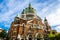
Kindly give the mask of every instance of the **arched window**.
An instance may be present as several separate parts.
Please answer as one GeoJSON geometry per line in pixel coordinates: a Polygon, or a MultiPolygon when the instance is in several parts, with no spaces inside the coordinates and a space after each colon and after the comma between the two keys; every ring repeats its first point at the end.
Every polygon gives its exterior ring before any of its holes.
{"type": "Polygon", "coordinates": [[[43,40],[43,35],[39,33],[37,36],[37,40],[43,40]]]}
{"type": "Polygon", "coordinates": [[[25,39],[20,39],[23,40],[25,39]]]}
{"type": "Polygon", "coordinates": [[[32,35],[29,35],[29,40],[32,40],[32,35]]]}
{"type": "Polygon", "coordinates": [[[32,40],[32,34],[29,33],[27,37],[27,40],[32,40]]]}
{"type": "Polygon", "coordinates": [[[32,38],[29,38],[29,40],[32,40],[32,38]]]}
{"type": "Polygon", "coordinates": [[[40,40],[40,35],[38,33],[37,38],[37,40],[40,40]]]}

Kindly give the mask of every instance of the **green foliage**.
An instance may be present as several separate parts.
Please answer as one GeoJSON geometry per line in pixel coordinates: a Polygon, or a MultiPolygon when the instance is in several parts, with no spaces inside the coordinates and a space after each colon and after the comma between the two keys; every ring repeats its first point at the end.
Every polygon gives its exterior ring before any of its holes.
{"type": "Polygon", "coordinates": [[[1,33],[0,31],[0,37],[2,38],[6,37],[7,34],[5,30],[4,29],[1,33]]]}
{"type": "Polygon", "coordinates": [[[51,31],[48,35],[49,38],[54,37],[55,37],[55,34],[51,34],[53,33],[51,31]]]}
{"type": "Polygon", "coordinates": [[[51,31],[49,35],[48,33],[48,40],[60,40],[60,33],[52,34],[52,33],[51,31]]]}
{"type": "Polygon", "coordinates": [[[55,39],[58,40],[60,39],[60,34],[59,34],[55,36],[55,39]]]}

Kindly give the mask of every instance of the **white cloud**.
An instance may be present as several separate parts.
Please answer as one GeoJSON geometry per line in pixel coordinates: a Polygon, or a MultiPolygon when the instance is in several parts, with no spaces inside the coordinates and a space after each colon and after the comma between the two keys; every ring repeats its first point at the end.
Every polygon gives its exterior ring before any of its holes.
{"type": "Polygon", "coordinates": [[[60,24],[60,8],[59,8],[57,9],[55,10],[57,11],[50,13],[52,14],[47,15],[47,18],[51,26],[57,25],[60,24]]]}
{"type": "MultiPolygon", "coordinates": [[[[52,25],[54,26],[54,25],[57,25],[60,24],[60,6],[55,9],[52,8],[56,7],[59,4],[60,5],[60,3],[57,2],[56,1],[53,2],[52,0],[49,1],[49,3],[48,2],[41,3],[41,2],[37,3],[34,4],[34,1],[38,1],[38,0],[30,0],[30,3],[32,3],[33,5],[32,5],[38,11],[36,12],[40,17],[45,17],[46,16],[47,18],[49,23],[50,23],[50,25],[52,26],[52,25]],[[54,12],[53,10],[55,10],[54,12]],[[52,1],[52,2],[51,2],[52,1]],[[49,12],[48,11],[49,11],[49,12]],[[47,12],[48,12],[48,13],[47,12]]],[[[19,0],[17,1],[17,0],[10,0],[7,2],[6,7],[8,7],[8,11],[2,14],[0,14],[0,22],[6,21],[6,22],[10,23],[10,21],[13,21],[11,20],[13,18],[14,21],[14,18],[16,14],[18,14],[17,12],[19,12],[20,11],[19,15],[23,9],[26,7],[26,8],[28,3],[29,3],[29,0],[24,0],[24,2],[22,2],[19,0]]],[[[9,25],[8,24],[5,24],[5,27],[8,27],[9,25]]],[[[3,6],[4,10],[6,9],[3,6]]],[[[0,5],[0,6],[3,7],[0,5]]],[[[60,1],[60,0],[59,0],[60,1]]]]}
{"type": "Polygon", "coordinates": [[[59,1],[60,3],[60,0],[58,0],[59,1]]]}
{"type": "MultiPolygon", "coordinates": [[[[27,2],[21,3],[19,1],[16,3],[17,2],[13,0],[9,0],[11,1],[7,2],[7,7],[10,9],[6,12],[2,14],[4,15],[0,14],[0,22],[5,21],[9,21],[10,19],[11,18],[16,15],[17,14],[19,14],[14,12],[18,12],[18,11],[23,9],[25,6],[27,2]],[[12,14],[13,16],[11,16],[12,14]]],[[[3,8],[3,10],[4,10],[4,9],[3,8]]]]}
{"type": "Polygon", "coordinates": [[[0,29],[2,29],[1,27],[0,29]]]}

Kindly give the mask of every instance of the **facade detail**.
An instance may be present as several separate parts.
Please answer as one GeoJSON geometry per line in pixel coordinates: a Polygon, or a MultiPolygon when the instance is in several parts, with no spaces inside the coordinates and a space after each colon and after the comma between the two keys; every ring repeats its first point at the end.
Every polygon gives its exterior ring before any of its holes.
{"type": "Polygon", "coordinates": [[[36,10],[33,8],[32,7],[30,3],[29,6],[27,8],[23,9],[23,10],[20,17],[16,16],[14,19],[14,20],[11,24],[11,26],[8,33],[9,37],[8,35],[9,39],[10,40],[44,40],[44,35],[47,35],[51,30],[51,28],[49,24],[48,23],[47,19],[45,17],[44,23],[43,23],[41,18],[36,14],[36,10]]]}

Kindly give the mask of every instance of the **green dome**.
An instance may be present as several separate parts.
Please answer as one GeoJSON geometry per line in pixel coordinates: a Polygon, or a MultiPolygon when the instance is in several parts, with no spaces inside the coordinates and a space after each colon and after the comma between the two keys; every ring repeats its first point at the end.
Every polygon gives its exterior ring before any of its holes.
{"type": "Polygon", "coordinates": [[[29,4],[29,6],[23,10],[23,12],[28,13],[35,13],[34,7],[33,9],[31,6],[31,4],[29,4]]]}

